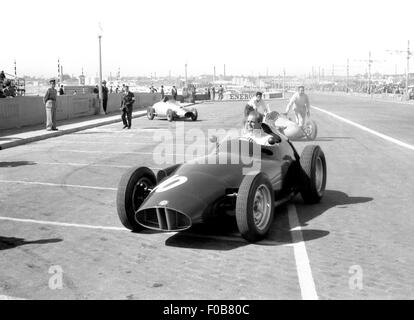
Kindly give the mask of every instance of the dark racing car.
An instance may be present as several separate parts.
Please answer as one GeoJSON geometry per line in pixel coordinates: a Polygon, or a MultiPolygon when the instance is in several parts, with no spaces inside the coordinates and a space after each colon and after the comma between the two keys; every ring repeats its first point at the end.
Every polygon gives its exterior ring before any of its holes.
{"type": "Polygon", "coordinates": [[[138,167],[132,168],[122,176],[117,192],[117,207],[119,218],[125,227],[134,231],[139,231],[145,228],[164,231],[178,231],[187,229],[194,225],[225,215],[235,216],[240,233],[247,240],[253,242],[264,238],[269,230],[276,208],[300,193],[305,203],[318,203],[324,194],[327,173],[325,155],[318,145],[307,145],[300,156],[294,146],[284,135],[273,132],[266,124],[261,124],[265,134],[260,144],[249,138],[239,137],[228,139],[219,145],[216,140],[217,149],[212,153],[198,160],[175,165],[159,171],[156,176],[148,167],[138,167]]]}

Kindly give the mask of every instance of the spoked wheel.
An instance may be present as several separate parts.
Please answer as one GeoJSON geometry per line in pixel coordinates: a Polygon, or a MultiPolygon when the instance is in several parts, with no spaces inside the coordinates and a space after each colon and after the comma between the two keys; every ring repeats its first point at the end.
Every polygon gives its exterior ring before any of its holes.
{"type": "Polygon", "coordinates": [[[300,192],[303,199],[306,203],[316,203],[320,201],[324,193],[327,179],[327,171],[325,155],[320,147],[315,145],[306,146],[302,153],[300,158],[301,172],[301,181],[300,192]]]}
{"type": "Polygon", "coordinates": [[[151,107],[150,106],[147,110],[147,116],[149,120],[153,120],[155,116],[154,109],[151,107]]]}
{"type": "Polygon", "coordinates": [[[304,128],[305,135],[308,140],[315,140],[317,135],[317,127],[316,122],[312,120],[308,120],[305,125],[304,128]]]}
{"type": "Polygon", "coordinates": [[[265,237],[268,232],[274,216],[274,194],[272,186],[267,176],[262,173],[259,173],[255,175],[247,175],[243,180],[240,186],[236,204],[236,217],[238,228],[243,238],[251,242],[257,241],[265,237]]]}
{"type": "Polygon", "coordinates": [[[136,222],[135,215],[144,201],[152,190],[156,185],[156,178],[153,172],[148,167],[140,167],[136,168],[132,168],[123,175],[120,181],[117,193],[117,207],[118,215],[123,225],[130,230],[137,231],[144,229],[141,225],[136,222]]]}
{"type": "Polygon", "coordinates": [[[170,109],[168,109],[166,114],[167,118],[167,119],[169,122],[173,121],[174,117],[173,111],[170,109]]]}

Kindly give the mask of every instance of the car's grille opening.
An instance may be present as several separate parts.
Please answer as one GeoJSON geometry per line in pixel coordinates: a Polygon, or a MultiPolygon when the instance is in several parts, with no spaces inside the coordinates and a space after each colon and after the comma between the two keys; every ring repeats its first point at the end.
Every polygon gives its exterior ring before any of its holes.
{"type": "Polygon", "coordinates": [[[178,231],[182,230],[187,229],[191,226],[191,219],[184,214],[175,210],[163,207],[154,207],[156,208],[151,208],[140,211],[136,214],[136,218],[137,222],[146,227],[150,229],[169,231],[178,231]]]}

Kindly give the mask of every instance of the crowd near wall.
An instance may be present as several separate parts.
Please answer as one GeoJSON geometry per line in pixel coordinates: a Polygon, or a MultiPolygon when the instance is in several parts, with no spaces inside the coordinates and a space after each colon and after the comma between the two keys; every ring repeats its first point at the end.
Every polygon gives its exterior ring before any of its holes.
{"type": "MultiPolygon", "coordinates": [[[[23,126],[37,125],[45,123],[46,115],[45,106],[43,102],[43,98],[38,96],[20,96],[13,98],[6,98],[0,99],[0,129],[7,129],[25,127],[23,126]]],[[[58,121],[71,119],[98,114],[100,113],[99,101],[96,94],[78,94],[76,95],[63,95],[57,97],[57,105],[56,116],[58,121]]],[[[157,93],[135,93],[135,98],[134,109],[141,109],[154,104],[161,99],[161,95],[157,93]]],[[[109,94],[107,108],[107,112],[114,112],[120,110],[122,94],[109,94]]]]}

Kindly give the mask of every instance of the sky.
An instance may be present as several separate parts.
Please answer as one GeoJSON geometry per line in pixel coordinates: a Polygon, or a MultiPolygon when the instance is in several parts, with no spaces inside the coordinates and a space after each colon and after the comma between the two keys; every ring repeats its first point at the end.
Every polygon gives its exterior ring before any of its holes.
{"type": "MultiPolygon", "coordinates": [[[[64,73],[78,76],[84,68],[85,75],[95,77],[99,68],[98,25],[102,26],[102,61],[104,78],[120,69],[122,76],[149,76],[184,75],[184,64],[188,64],[188,75],[212,74],[215,65],[217,74],[222,74],[225,63],[227,75],[279,75],[285,70],[288,75],[302,75],[312,73],[312,66],[317,74],[322,69],[326,75],[330,75],[333,67],[335,75],[345,75],[348,58],[351,74],[364,73],[367,69],[368,53],[372,52],[372,72],[403,73],[406,68],[406,54],[391,54],[385,50],[406,50],[408,39],[414,49],[414,34],[412,19],[414,8],[414,0],[373,1],[369,0],[286,0],[282,1],[276,0],[150,0],[95,1],[89,0],[55,1],[47,0],[19,0],[17,3],[21,10],[14,6],[15,13],[2,14],[2,26],[10,26],[2,35],[0,51],[0,69],[13,74],[16,59],[18,75],[57,76],[57,60],[60,59],[64,73]]],[[[414,70],[413,58],[410,69],[414,70]]]]}

